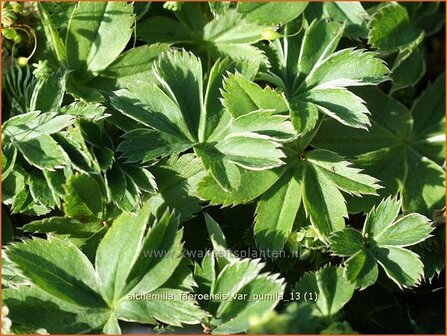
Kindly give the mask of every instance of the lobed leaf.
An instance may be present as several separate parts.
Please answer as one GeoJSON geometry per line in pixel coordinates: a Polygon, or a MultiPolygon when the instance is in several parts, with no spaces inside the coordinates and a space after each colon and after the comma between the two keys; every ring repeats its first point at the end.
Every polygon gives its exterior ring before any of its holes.
{"type": "Polygon", "coordinates": [[[65,44],[67,52],[67,62],[70,69],[75,71],[76,78],[80,83],[85,82],[104,70],[115,60],[125,47],[131,37],[133,20],[132,16],[133,6],[126,3],[115,3],[79,2],[75,8],[69,22],[65,44]]]}
{"type": "Polygon", "coordinates": [[[311,88],[317,86],[320,88],[340,88],[354,86],[375,85],[381,83],[387,79],[386,75],[390,72],[382,60],[376,57],[374,53],[363,50],[344,49],[334,53],[319,63],[308,76],[304,82],[306,86],[311,88]]]}
{"type": "Polygon", "coordinates": [[[407,11],[403,6],[397,3],[391,3],[379,8],[372,16],[369,25],[369,43],[380,51],[386,53],[391,53],[399,50],[403,50],[414,47],[415,44],[419,44],[421,37],[424,33],[422,30],[412,26],[409,19],[407,11]]]}
{"type": "Polygon", "coordinates": [[[304,11],[308,4],[307,2],[301,2],[286,4],[287,3],[257,2],[247,3],[243,2],[238,5],[238,12],[243,14],[243,17],[249,22],[255,22],[268,25],[284,24],[294,19],[304,11]]]}
{"type": "Polygon", "coordinates": [[[136,215],[123,214],[114,221],[111,227],[100,243],[96,255],[95,264],[101,284],[102,291],[108,303],[112,304],[118,301],[123,295],[123,290],[124,286],[138,255],[141,250],[141,245],[143,237],[149,217],[149,210],[147,205],[136,215]]]}
{"type": "Polygon", "coordinates": [[[283,247],[291,233],[292,229],[301,201],[301,185],[292,172],[286,171],[281,177],[261,198],[257,205],[254,229],[255,240],[259,249],[264,250],[282,250],[283,247]]]}
{"type": "Polygon", "coordinates": [[[302,293],[317,293],[317,299],[315,303],[321,315],[326,317],[330,317],[338,313],[341,309],[351,298],[354,292],[355,284],[347,279],[342,271],[344,269],[330,266],[313,273],[309,272],[304,274],[304,275],[297,284],[295,288],[296,291],[302,293]]]}
{"type": "Polygon", "coordinates": [[[72,115],[58,115],[54,112],[40,113],[39,111],[35,111],[20,115],[9,119],[3,126],[3,134],[10,142],[17,143],[24,142],[38,138],[42,136],[47,136],[56,133],[69,126],[75,121],[72,115]]]}
{"type": "Polygon", "coordinates": [[[104,214],[103,212],[104,208],[104,199],[100,188],[94,177],[87,175],[77,174],[79,175],[73,175],[69,178],[65,187],[65,198],[64,210],[66,215],[84,221],[94,221],[101,220],[104,214]]]}
{"type": "Polygon", "coordinates": [[[98,280],[92,265],[85,255],[70,242],[54,238],[47,240],[35,238],[31,240],[27,240],[22,244],[14,245],[9,247],[6,254],[8,259],[37,287],[49,294],[67,302],[81,307],[102,308],[106,307],[99,293],[99,287],[98,280]]]}

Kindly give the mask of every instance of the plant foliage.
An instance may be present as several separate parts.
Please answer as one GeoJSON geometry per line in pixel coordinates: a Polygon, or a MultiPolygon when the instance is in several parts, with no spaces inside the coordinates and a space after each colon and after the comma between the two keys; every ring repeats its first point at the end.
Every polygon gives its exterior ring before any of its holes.
{"type": "Polygon", "coordinates": [[[3,2],[2,7],[3,64],[2,121],[2,334],[49,334],[181,332],[224,334],[253,333],[312,334],[443,333],[445,322],[437,309],[444,305],[445,224],[445,121],[444,4],[433,2],[164,2],[3,2]]]}

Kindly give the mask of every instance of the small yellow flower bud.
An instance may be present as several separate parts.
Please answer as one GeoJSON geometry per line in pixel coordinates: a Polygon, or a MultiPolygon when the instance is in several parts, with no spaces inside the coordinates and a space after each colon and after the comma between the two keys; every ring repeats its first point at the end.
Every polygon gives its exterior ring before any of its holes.
{"type": "Polygon", "coordinates": [[[278,33],[274,30],[270,28],[266,28],[268,29],[264,29],[261,35],[262,37],[262,39],[272,41],[270,40],[275,40],[284,36],[278,33]]]}
{"type": "Polygon", "coordinates": [[[28,58],[24,57],[18,57],[17,60],[17,64],[21,67],[23,67],[27,65],[28,63],[28,58]]]}

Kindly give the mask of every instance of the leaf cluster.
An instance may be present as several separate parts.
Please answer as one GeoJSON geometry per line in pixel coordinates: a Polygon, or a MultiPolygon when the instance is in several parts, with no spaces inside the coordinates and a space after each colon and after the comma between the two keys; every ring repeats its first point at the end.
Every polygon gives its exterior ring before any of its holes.
{"type": "Polygon", "coordinates": [[[5,312],[4,330],[16,333],[125,333],[137,328],[180,331],[185,327],[217,334],[249,333],[272,333],[437,332],[438,324],[428,325],[413,299],[414,292],[434,290],[444,267],[445,223],[445,78],[443,61],[437,58],[443,40],[444,8],[441,3],[281,2],[83,2],[72,3],[40,2],[14,19],[14,27],[27,27],[37,34],[29,66],[21,61],[32,41],[12,46],[5,42],[9,66],[3,74],[2,177],[3,304],[5,312]],[[401,312],[401,325],[388,319],[387,306],[401,312]],[[373,319],[366,321],[357,319],[360,310],[373,319]]]}

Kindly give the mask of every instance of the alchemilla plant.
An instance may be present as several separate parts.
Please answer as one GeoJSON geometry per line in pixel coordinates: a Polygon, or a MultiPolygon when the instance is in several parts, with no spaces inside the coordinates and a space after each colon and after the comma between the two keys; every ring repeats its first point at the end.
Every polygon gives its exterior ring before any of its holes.
{"type": "Polygon", "coordinates": [[[232,334],[241,333],[349,334],[356,333],[444,333],[445,147],[444,4],[435,2],[310,2],[3,2],[2,7],[2,96],[2,334],[151,333],[155,332],[232,334]]]}

